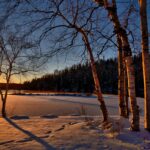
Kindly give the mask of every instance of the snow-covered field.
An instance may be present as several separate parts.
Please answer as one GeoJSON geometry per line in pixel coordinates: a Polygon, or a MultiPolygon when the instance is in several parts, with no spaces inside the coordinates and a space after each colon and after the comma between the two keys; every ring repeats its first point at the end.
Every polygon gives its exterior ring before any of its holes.
{"type": "Polygon", "coordinates": [[[113,125],[113,128],[105,130],[102,130],[101,123],[102,119],[100,115],[99,105],[95,97],[67,96],[19,96],[11,95],[8,97],[7,110],[10,117],[11,118],[5,119],[0,118],[0,150],[43,150],[60,149],[65,150],[67,149],[72,150],[76,149],[91,150],[98,150],[105,149],[109,150],[146,149],[150,149],[150,133],[143,130],[143,99],[138,97],[138,104],[140,105],[141,121],[140,119],[141,131],[139,132],[133,132],[129,130],[130,124],[128,120],[122,119],[124,118],[119,119],[118,112],[118,100],[117,96],[111,95],[104,95],[104,96],[111,119],[110,119],[113,125]],[[25,117],[18,117],[23,116],[25,117]]]}
{"type": "MultiPolygon", "coordinates": [[[[64,115],[77,114],[81,114],[83,111],[84,108],[86,114],[91,115],[101,115],[101,112],[99,108],[99,103],[96,98],[95,96],[88,97],[84,96],[35,96],[22,96],[14,95],[10,95],[8,96],[7,105],[7,111],[9,116],[16,115],[22,115],[37,116],[49,114],[64,115]]],[[[112,95],[106,95],[102,96],[104,97],[110,115],[118,115],[118,96],[112,95]]],[[[140,107],[140,111],[142,116],[143,116],[143,100],[142,98],[138,98],[138,103],[140,107]]],[[[1,106],[1,100],[0,102],[0,108],[1,106]]]]}

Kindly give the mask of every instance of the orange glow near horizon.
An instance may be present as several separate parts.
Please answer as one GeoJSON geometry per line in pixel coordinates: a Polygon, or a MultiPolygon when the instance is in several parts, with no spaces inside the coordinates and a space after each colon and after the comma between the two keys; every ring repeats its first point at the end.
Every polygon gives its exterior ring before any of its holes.
{"type": "MultiPolygon", "coordinates": [[[[35,76],[26,76],[28,77],[20,76],[22,77],[18,76],[12,76],[11,79],[10,83],[19,83],[17,84],[22,83],[23,83],[23,82],[32,80],[34,77],[35,76]]],[[[6,81],[4,77],[2,76],[0,76],[0,83],[6,83],[6,81]]]]}

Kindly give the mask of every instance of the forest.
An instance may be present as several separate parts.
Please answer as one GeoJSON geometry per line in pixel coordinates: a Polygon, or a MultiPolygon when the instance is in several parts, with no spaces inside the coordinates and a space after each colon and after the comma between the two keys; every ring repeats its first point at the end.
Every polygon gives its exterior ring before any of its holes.
{"type": "MultiPolygon", "coordinates": [[[[92,76],[92,74],[89,63],[84,63],[86,64],[80,64],[74,65],[63,70],[55,70],[54,73],[45,75],[40,78],[36,78],[29,81],[24,82],[22,86],[22,89],[27,90],[52,91],[59,92],[73,92],[86,93],[90,94],[95,93],[94,90],[94,84],[92,76]]],[[[108,59],[106,60],[102,59],[96,62],[96,65],[99,79],[101,84],[102,90],[103,93],[112,94],[117,94],[118,92],[118,70],[116,69],[118,65],[117,59],[115,58],[113,59],[108,59]]],[[[143,82],[142,69],[141,60],[142,62],[141,54],[138,55],[134,56],[133,60],[135,69],[135,70],[136,92],[138,97],[143,97],[144,95],[143,90],[144,92],[143,82]]]]}

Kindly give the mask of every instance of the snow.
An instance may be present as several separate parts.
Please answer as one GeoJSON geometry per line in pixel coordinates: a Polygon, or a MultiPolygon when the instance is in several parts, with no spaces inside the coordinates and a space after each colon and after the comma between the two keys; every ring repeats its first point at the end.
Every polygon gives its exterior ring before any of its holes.
{"type": "Polygon", "coordinates": [[[61,96],[21,96],[9,95],[8,100],[7,110],[9,113],[9,117],[6,119],[0,118],[0,150],[45,150],[57,149],[66,150],[97,150],[101,149],[108,150],[125,150],[150,149],[150,133],[144,130],[143,123],[144,125],[143,110],[143,99],[138,97],[138,103],[140,106],[141,114],[140,124],[141,128],[141,132],[134,132],[130,131],[130,123],[128,119],[120,118],[118,115],[118,97],[113,95],[104,95],[104,98],[108,107],[110,116],[109,120],[109,124],[105,125],[102,122],[102,118],[99,114],[99,106],[95,96],[89,97],[61,96]]]}
{"type": "MultiPolygon", "coordinates": [[[[21,115],[34,116],[38,116],[50,114],[61,115],[79,114],[83,113],[83,109],[84,109],[86,114],[91,115],[101,115],[101,112],[99,108],[99,103],[96,98],[95,96],[88,97],[82,96],[35,96],[26,96],[10,95],[8,96],[7,109],[8,115],[21,115]]],[[[118,96],[114,95],[104,95],[105,102],[109,112],[109,114],[118,115],[118,96]]],[[[142,98],[138,98],[138,102],[140,107],[140,112],[143,117],[144,110],[143,112],[143,100],[142,98]]],[[[1,100],[0,102],[0,108],[1,106],[1,100]]]]}

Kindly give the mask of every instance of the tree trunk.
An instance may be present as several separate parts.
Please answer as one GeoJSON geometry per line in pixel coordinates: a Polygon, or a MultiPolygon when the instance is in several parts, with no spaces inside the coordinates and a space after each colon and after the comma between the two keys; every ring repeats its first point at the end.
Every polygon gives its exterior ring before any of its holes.
{"type": "Polygon", "coordinates": [[[128,87],[127,76],[127,72],[125,68],[125,62],[124,64],[124,95],[126,108],[126,117],[129,118],[129,112],[128,99],[128,87]]]}
{"type": "Polygon", "coordinates": [[[2,117],[6,118],[6,100],[2,100],[2,117]]]}
{"type": "Polygon", "coordinates": [[[88,38],[86,34],[82,29],[78,29],[82,35],[86,46],[87,48],[90,60],[91,67],[92,71],[93,78],[94,80],[95,88],[98,99],[98,100],[100,103],[100,107],[102,111],[103,117],[103,121],[106,121],[107,123],[108,119],[108,114],[107,109],[105,103],[103,99],[100,85],[98,76],[96,68],[96,66],[92,51],[91,46],[90,46],[88,38]]]}
{"type": "MultiPolygon", "coordinates": [[[[113,22],[114,28],[114,32],[121,38],[122,44],[122,48],[123,50],[125,63],[127,72],[128,82],[128,90],[130,101],[132,114],[131,129],[131,130],[135,131],[139,131],[139,109],[137,105],[135,91],[135,81],[134,68],[132,60],[132,52],[129,44],[127,35],[126,30],[123,29],[121,25],[117,14],[117,10],[116,1],[114,0],[112,0],[112,4],[109,4],[108,0],[103,0],[104,3],[102,4],[108,12],[109,17],[112,22],[113,22]]],[[[102,1],[100,0],[95,0],[100,3],[102,1]]]]}
{"type": "Polygon", "coordinates": [[[149,130],[150,132],[150,109],[149,111],[150,107],[150,63],[149,50],[149,46],[148,31],[147,14],[147,0],[139,0],[140,10],[141,27],[142,37],[142,62],[143,70],[144,86],[144,121],[145,121],[144,125],[145,129],[149,130]]]}
{"type": "Polygon", "coordinates": [[[134,70],[132,58],[133,57],[129,56],[128,57],[127,56],[125,60],[126,62],[127,73],[128,81],[128,91],[130,100],[130,104],[131,108],[132,116],[131,129],[135,131],[139,131],[139,108],[137,104],[135,92],[135,79],[134,70]]]}
{"type": "Polygon", "coordinates": [[[119,36],[117,36],[118,50],[118,88],[119,104],[119,110],[120,116],[125,117],[123,118],[127,118],[126,109],[125,101],[124,97],[125,99],[124,90],[124,70],[123,59],[122,44],[121,40],[119,36]]]}
{"type": "Polygon", "coordinates": [[[131,130],[135,131],[139,131],[139,108],[137,104],[136,96],[135,85],[135,72],[133,62],[132,56],[132,52],[129,44],[127,34],[125,30],[120,26],[121,27],[116,29],[119,30],[118,33],[120,36],[122,40],[123,45],[122,49],[123,48],[125,64],[127,73],[128,83],[128,92],[130,100],[131,111],[132,113],[131,130]]]}
{"type": "Polygon", "coordinates": [[[8,91],[9,84],[10,76],[8,76],[6,86],[5,93],[3,94],[1,90],[0,92],[2,103],[2,107],[1,111],[2,113],[2,117],[6,118],[7,117],[6,108],[6,103],[7,99],[8,91]]]}

